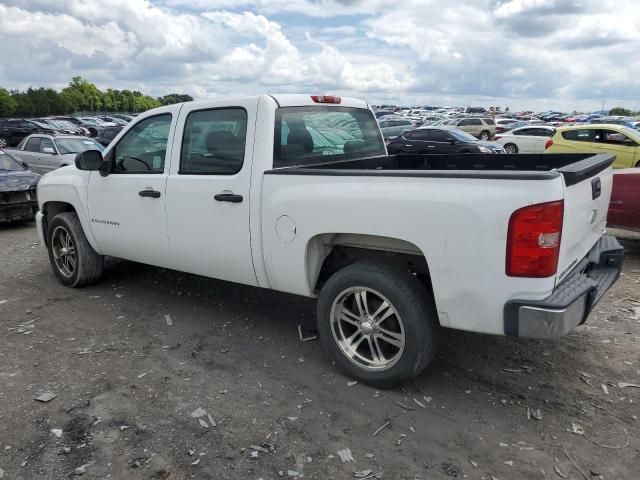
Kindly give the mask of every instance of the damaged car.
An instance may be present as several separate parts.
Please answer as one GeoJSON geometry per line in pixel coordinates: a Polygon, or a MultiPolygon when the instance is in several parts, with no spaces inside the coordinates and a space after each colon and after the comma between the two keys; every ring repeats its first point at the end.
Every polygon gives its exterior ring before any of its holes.
{"type": "Polygon", "coordinates": [[[0,150],[0,223],[29,220],[33,219],[37,210],[37,205],[36,186],[41,176],[31,171],[26,164],[15,159],[7,152],[0,150]]]}

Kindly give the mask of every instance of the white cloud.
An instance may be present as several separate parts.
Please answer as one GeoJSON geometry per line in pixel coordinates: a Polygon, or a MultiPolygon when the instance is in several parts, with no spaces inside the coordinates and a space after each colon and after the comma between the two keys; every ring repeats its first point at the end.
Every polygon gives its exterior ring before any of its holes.
{"type": "Polygon", "coordinates": [[[640,41],[640,2],[629,0],[465,0],[446,3],[434,0],[406,0],[400,5],[381,0],[136,0],[3,0],[0,9],[0,51],[12,53],[0,63],[0,85],[10,88],[24,88],[28,86],[64,86],[73,75],[83,75],[102,87],[131,88],[157,94],[180,90],[201,97],[224,94],[313,91],[367,97],[372,101],[403,101],[413,103],[487,103],[508,102],[525,107],[585,108],[603,98],[639,109],[640,63],[637,52],[640,41]]]}

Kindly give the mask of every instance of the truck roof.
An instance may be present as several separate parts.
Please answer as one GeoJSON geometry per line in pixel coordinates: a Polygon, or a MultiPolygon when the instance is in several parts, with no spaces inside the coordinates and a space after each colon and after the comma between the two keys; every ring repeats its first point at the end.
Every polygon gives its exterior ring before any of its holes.
{"type": "Polygon", "coordinates": [[[363,100],[347,97],[334,97],[341,101],[338,103],[326,103],[315,101],[311,97],[328,98],[322,95],[300,94],[277,94],[275,95],[271,95],[281,107],[296,106],[311,106],[316,105],[337,106],[359,108],[369,108],[367,102],[363,100]]]}

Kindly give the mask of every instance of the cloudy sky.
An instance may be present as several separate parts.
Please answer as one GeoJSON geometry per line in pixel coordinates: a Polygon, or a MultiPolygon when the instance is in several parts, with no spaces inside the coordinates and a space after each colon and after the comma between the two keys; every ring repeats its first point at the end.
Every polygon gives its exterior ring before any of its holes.
{"type": "Polygon", "coordinates": [[[32,86],[64,87],[73,75],[81,75],[103,88],[131,88],[155,95],[173,92],[188,93],[198,98],[251,93],[295,92],[332,93],[362,97],[374,103],[504,106],[520,108],[598,109],[604,99],[606,107],[619,105],[640,109],[640,0],[280,0],[0,0],[0,86],[11,89],[32,86]]]}

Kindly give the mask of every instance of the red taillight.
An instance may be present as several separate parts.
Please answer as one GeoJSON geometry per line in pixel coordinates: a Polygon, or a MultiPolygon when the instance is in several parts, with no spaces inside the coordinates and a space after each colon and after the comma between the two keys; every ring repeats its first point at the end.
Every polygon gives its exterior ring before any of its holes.
{"type": "Polygon", "coordinates": [[[315,95],[310,98],[316,103],[341,104],[341,97],[335,96],[319,96],[315,95]]]}
{"type": "Polygon", "coordinates": [[[497,140],[498,140],[503,137],[500,135],[495,135],[494,137],[494,141],[497,140]]]}
{"type": "Polygon", "coordinates": [[[563,220],[564,202],[563,200],[533,205],[519,209],[512,214],[509,221],[507,241],[506,264],[506,275],[511,276],[540,278],[552,276],[557,270],[563,220]]]}
{"type": "Polygon", "coordinates": [[[553,144],[554,143],[552,138],[549,138],[545,144],[545,150],[551,147],[553,144]]]}

